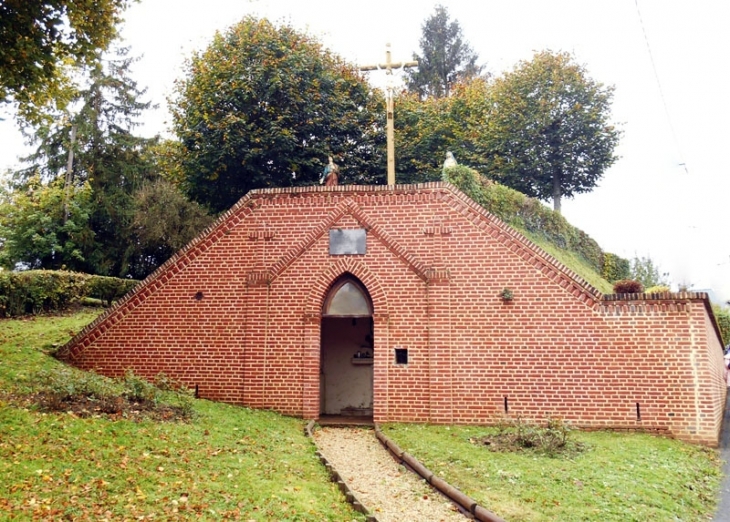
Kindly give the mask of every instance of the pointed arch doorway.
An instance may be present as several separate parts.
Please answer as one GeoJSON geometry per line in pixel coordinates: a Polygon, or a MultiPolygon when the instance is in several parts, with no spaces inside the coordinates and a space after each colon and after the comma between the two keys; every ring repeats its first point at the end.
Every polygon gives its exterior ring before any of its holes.
{"type": "Polygon", "coordinates": [[[375,356],[373,338],[373,310],[372,301],[364,285],[352,275],[347,274],[335,282],[330,288],[322,310],[321,326],[320,359],[320,416],[353,416],[367,418],[373,416],[373,364],[375,356]]]}

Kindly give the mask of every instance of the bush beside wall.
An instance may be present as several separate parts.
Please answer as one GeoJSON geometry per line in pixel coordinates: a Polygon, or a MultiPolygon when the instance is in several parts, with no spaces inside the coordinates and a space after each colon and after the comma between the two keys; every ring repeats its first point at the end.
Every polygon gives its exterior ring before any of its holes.
{"type": "Polygon", "coordinates": [[[0,317],[10,317],[53,312],[63,310],[85,298],[95,298],[107,305],[124,295],[139,282],[135,280],[129,280],[64,271],[34,270],[19,272],[0,272],[0,317]]]}

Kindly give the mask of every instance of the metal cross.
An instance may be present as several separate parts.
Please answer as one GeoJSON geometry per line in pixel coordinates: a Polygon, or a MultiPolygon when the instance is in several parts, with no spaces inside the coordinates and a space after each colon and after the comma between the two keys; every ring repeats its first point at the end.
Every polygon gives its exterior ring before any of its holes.
{"type": "MultiPolygon", "coordinates": [[[[392,81],[386,87],[386,110],[387,114],[386,121],[387,151],[387,185],[395,185],[395,165],[394,142],[394,113],[393,90],[392,81]]],[[[390,43],[386,44],[386,63],[380,64],[362,66],[358,69],[362,72],[385,69],[387,75],[392,75],[392,69],[418,67],[418,61],[402,62],[392,63],[391,58],[390,43]]]]}

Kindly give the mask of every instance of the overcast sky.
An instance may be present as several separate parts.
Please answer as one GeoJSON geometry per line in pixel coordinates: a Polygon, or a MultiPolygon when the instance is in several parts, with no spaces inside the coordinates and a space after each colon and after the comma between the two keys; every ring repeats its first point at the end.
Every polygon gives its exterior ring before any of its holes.
{"type": "MultiPolygon", "coordinates": [[[[689,283],[696,289],[712,288],[721,300],[730,299],[730,245],[728,241],[728,168],[730,108],[728,89],[730,46],[730,2],[723,0],[497,0],[482,3],[471,0],[443,0],[452,18],[460,23],[464,35],[489,71],[497,75],[542,49],[571,52],[595,80],[616,87],[612,114],[624,133],[619,149],[620,160],[606,173],[597,190],[563,202],[563,212],[570,222],[596,239],[603,249],[625,257],[650,256],[677,283],[689,283]]],[[[182,76],[185,57],[207,45],[216,30],[222,31],[248,14],[288,23],[317,37],[327,47],[356,65],[384,61],[386,43],[391,42],[394,61],[409,59],[418,48],[422,22],[431,15],[437,2],[277,0],[142,0],[127,11],[123,34],[134,55],[143,56],[133,69],[139,84],[148,88],[147,98],[161,107],[147,115],[142,133],[152,135],[167,130],[166,98],[171,94],[174,80],[182,76]]],[[[15,166],[23,144],[10,119],[0,123],[0,172],[15,166]]]]}

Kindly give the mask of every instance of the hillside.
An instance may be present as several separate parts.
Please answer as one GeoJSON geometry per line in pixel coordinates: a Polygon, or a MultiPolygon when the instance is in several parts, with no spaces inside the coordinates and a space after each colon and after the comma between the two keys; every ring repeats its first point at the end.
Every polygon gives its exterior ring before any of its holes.
{"type": "Polygon", "coordinates": [[[547,207],[534,198],[530,198],[517,191],[487,179],[474,170],[463,166],[458,166],[447,170],[447,179],[484,208],[520,232],[603,294],[613,294],[612,282],[628,276],[628,261],[610,253],[604,252],[595,240],[582,231],[573,226],[560,214],[547,207]]]}

